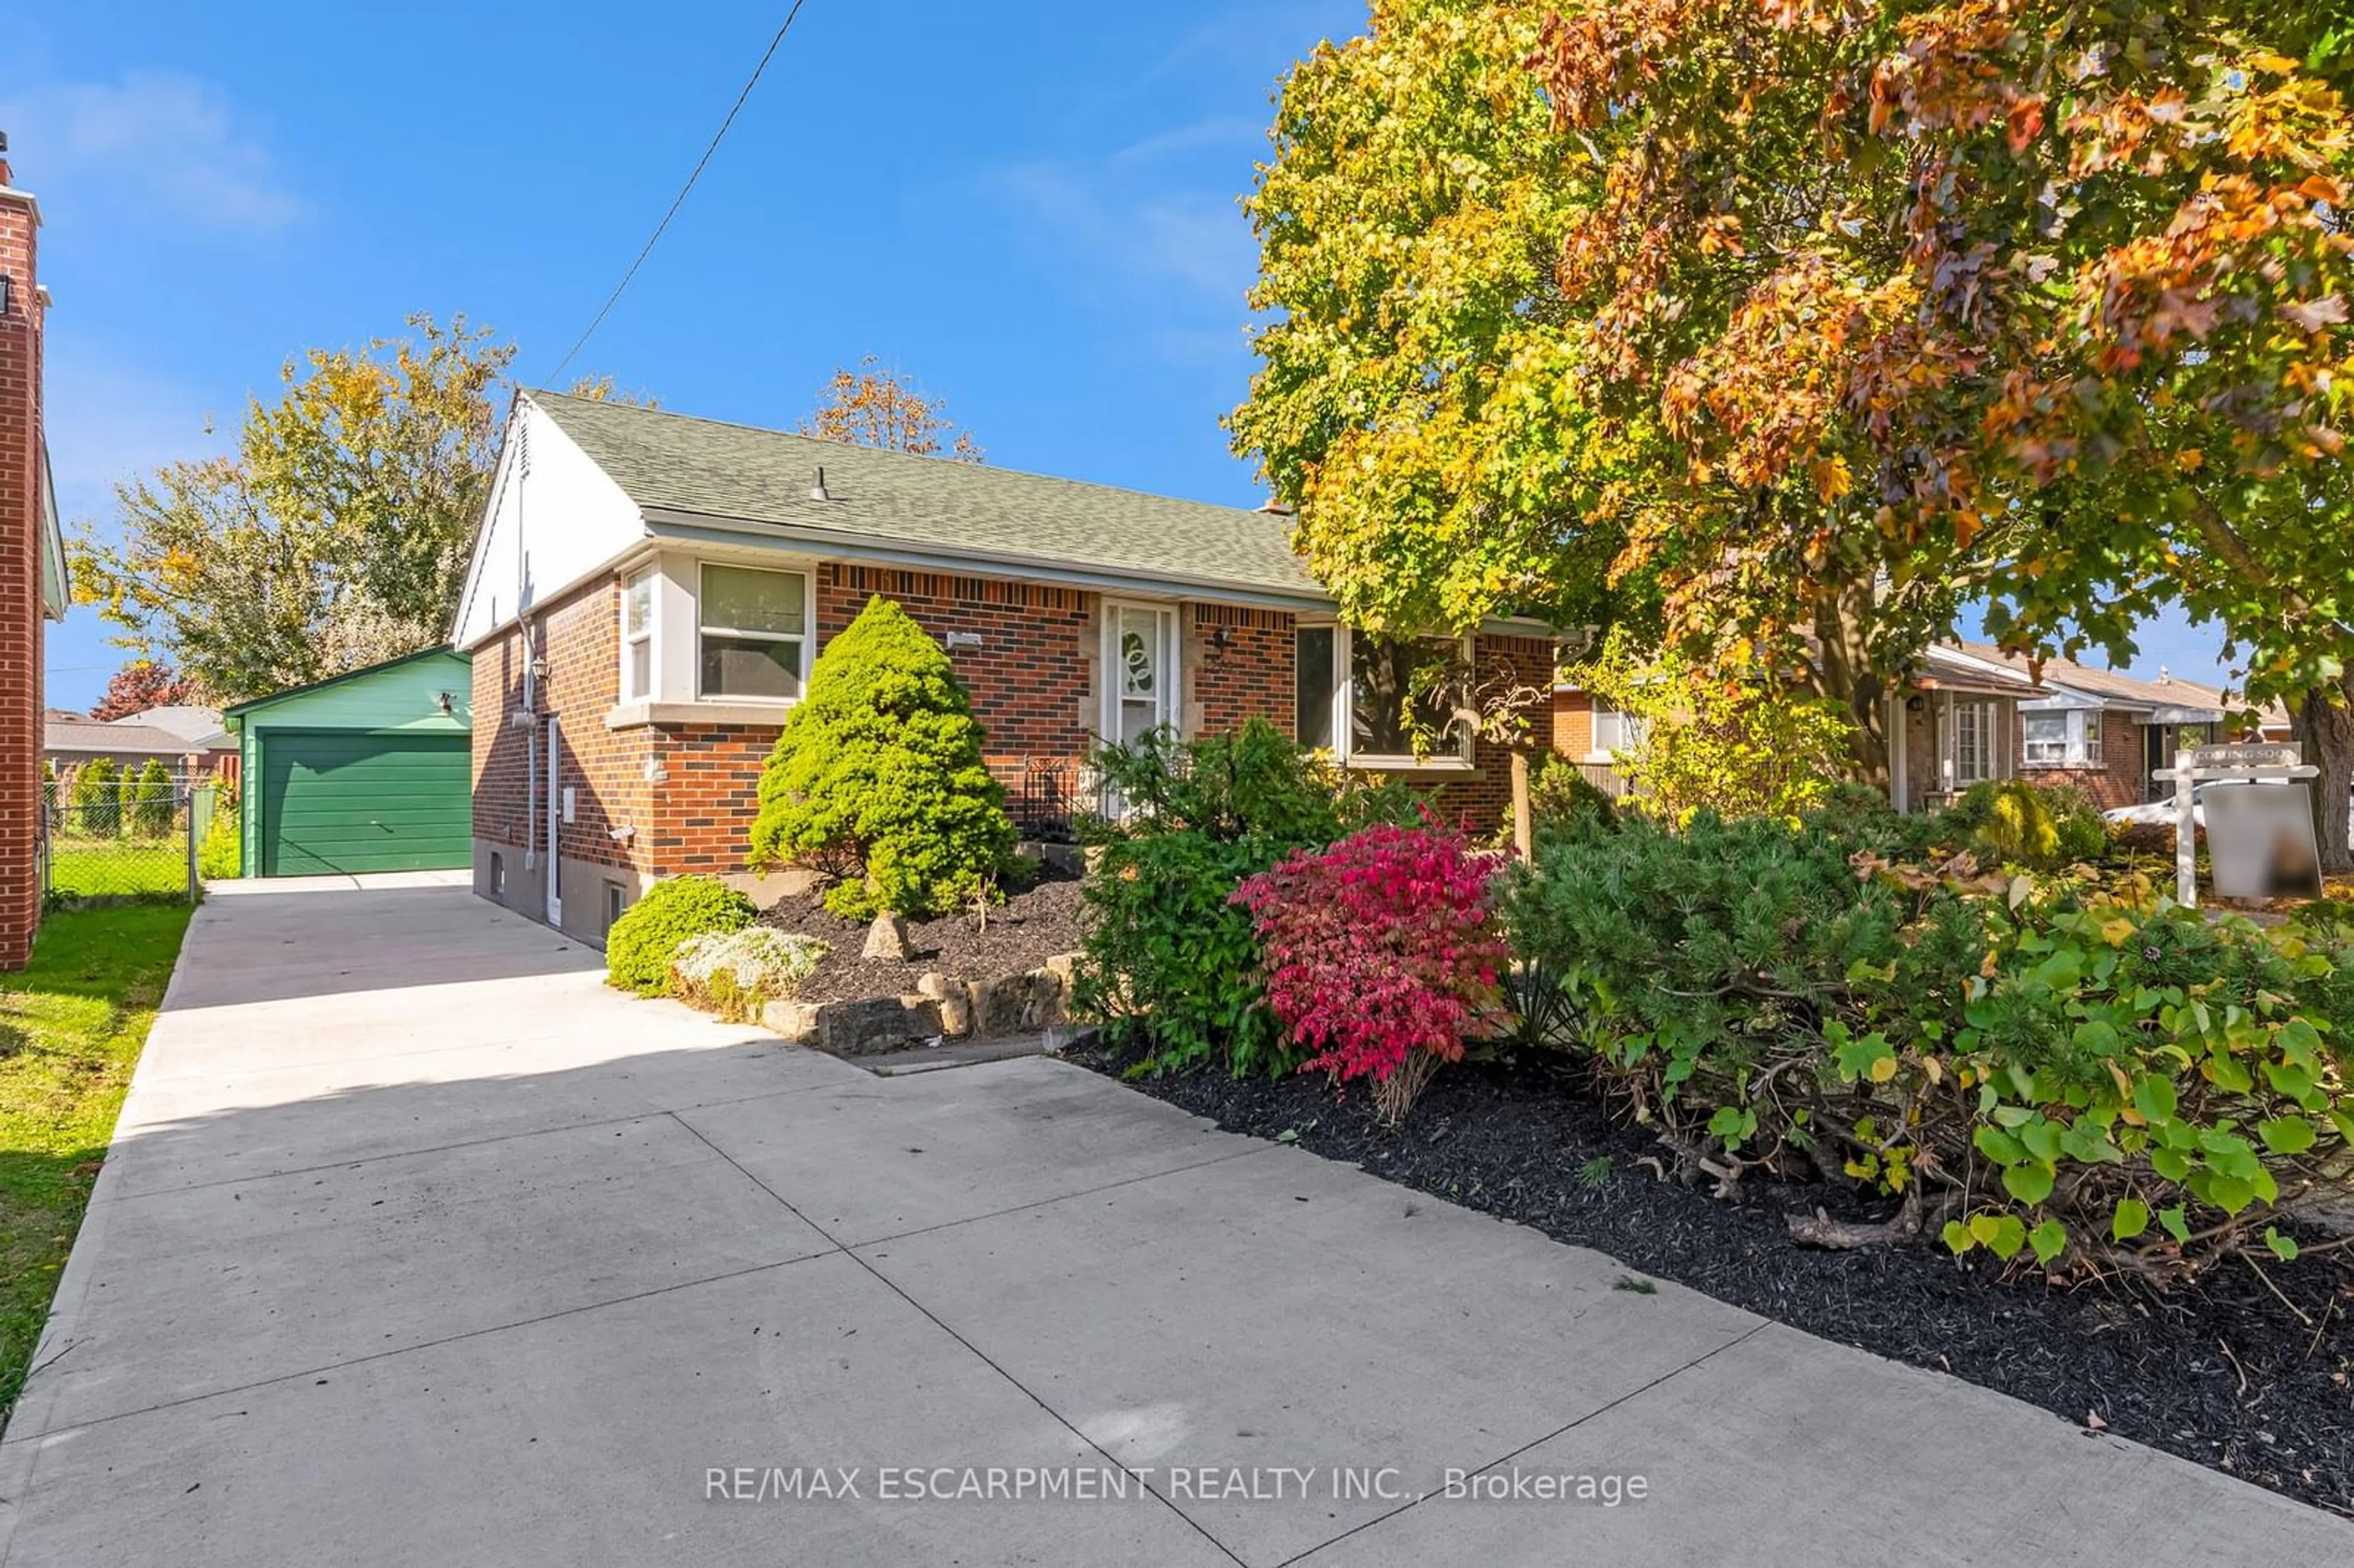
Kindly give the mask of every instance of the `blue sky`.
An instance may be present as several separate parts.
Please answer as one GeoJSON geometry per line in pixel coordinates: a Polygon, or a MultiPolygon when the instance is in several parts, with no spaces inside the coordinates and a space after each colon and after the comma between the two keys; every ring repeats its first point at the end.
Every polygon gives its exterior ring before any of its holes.
{"type": "MultiPolygon", "coordinates": [[[[1224,503],[1255,503],[1252,472],[1229,452],[1217,418],[1242,396],[1251,363],[1242,332],[1256,250],[1235,200],[1249,185],[1281,70],[1318,41],[1362,28],[1363,0],[1275,0],[1151,8],[1034,0],[1014,7],[810,0],[759,89],[637,282],[567,374],[602,373],[678,410],[755,423],[797,422],[833,368],[874,353],[943,397],[996,463],[1224,503]]],[[[464,313],[518,342],[524,379],[546,378],[645,238],[782,16],[782,4],[644,6],[456,4],[43,6],[4,0],[0,116],[20,183],[44,201],[43,277],[57,297],[48,343],[50,440],[68,515],[108,518],[115,480],[219,449],[251,391],[269,393],[288,354],[397,331],[407,312],[464,313]]],[[[125,656],[87,607],[51,635],[50,702],[85,706],[125,656]]],[[[2141,662],[2203,679],[2215,670],[2215,639],[2184,627],[2153,627],[2141,662]]]]}

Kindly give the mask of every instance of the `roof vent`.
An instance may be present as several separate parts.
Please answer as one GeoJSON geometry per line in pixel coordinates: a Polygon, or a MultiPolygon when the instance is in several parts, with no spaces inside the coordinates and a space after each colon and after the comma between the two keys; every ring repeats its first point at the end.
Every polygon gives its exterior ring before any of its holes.
{"type": "Polygon", "coordinates": [[[826,485],[823,467],[822,465],[817,468],[815,481],[809,492],[809,499],[813,502],[822,503],[831,502],[832,498],[826,485]]]}
{"type": "Polygon", "coordinates": [[[1276,496],[1270,494],[1257,510],[1263,513],[1276,515],[1288,516],[1295,515],[1295,508],[1285,503],[1276,496]]]}

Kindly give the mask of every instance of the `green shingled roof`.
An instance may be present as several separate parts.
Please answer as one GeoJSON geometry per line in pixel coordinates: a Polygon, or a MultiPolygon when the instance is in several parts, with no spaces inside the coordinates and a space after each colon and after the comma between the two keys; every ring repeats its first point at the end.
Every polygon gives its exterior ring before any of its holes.
{"type": "Polygon", "coordinates": [[[529,396],[642,509],[774,526],[782,538],[815,532],[932,555],[1034,564],[1179,585],[1201,585],[1320,599],[1326,596],[1288,547],[1289,519],[1277,514],[1172,499],[1109,487],[842,443],[535,390],[529,396]],[[831,501],[812,501],[809,493],[822,464],[831,501]]]}

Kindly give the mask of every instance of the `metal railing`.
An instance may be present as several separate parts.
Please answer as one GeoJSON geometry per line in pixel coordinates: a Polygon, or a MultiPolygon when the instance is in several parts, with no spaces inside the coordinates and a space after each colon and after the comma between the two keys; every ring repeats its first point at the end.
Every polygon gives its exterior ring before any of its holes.
{"type": "Polygon", "coordinates": [[[85,768],[77,775],[44,780],[40,855],[44,895],[51,901],[72,903],[111,899],[190,900],[196,898],[195,792],[184,777],[138,775],[109,777],[85,768]]]}

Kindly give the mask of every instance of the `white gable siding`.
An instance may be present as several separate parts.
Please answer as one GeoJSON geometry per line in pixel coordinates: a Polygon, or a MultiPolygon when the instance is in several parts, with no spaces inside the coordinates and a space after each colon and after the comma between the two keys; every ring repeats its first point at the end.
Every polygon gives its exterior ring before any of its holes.
{"type": "Polygon", "coordinates": [[[485,523],[454,623],[451,641],[460,649],[472,647],[536,603],[546,602],[647,536],[638,506],[558,427],[525,397],[520,397],[512,415],[485,523]]]}

